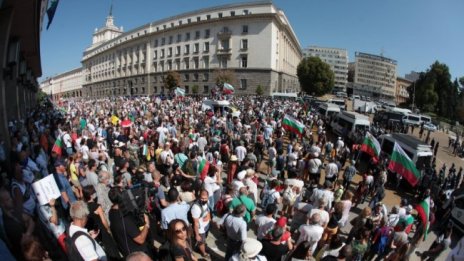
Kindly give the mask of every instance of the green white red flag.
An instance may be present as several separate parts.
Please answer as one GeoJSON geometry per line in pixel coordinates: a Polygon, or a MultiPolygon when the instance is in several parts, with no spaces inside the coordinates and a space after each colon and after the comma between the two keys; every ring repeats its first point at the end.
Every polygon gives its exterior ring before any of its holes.
{"type": "Polygon", "coordinates": [[[235,91],[235,89],[231,84],[225,83],[223,85],[223,94],[229,95],[227,94],[233,94],[235,91]]]}
{"type": "Polygon", "coordinates": [[[430,197],[425,198],[421,203],[416,206],[416,209],[424,227],[424,240],[426,240],[430,223],[430,197]]]}
{"type": "Polygon", "coordinates": [[[381,149],[380,143],[378,141],[373,135],[368,132],[367,131],[363,142],[361,146],[361,151],[362,151],[377,159],[379,157],[381,149]]]}
{"type": "Polygon", "coordinates": [[[209,161],[203,158],[200,162],[200,163],[198,167],[198,172],[200,175],[200,179],[203,180],[207,177],[206,176],[208,173],[210,165],[209,161]]]}
{"type": "Polygon", "coordinates": [[[55,142],[52,148],[52,152],[54,152],[58,155],[60,156],[62,155],[63,143],[60,137],[55,141],[55,142]]]}
{"type": "Polygon", "coordinates": [[[421,175],[419,171],[414,164],[414,163],[399,145],[395,142],[388,169],[399,174],[409,182],[414,188],[420,179],[421,175]]]}
{"type": "Polygon", "coordinates": [[[285,116],[282,122],[282,127],[286,130],[294,133],[300,136],[302,136],[304,132],[305,125],[296,119],[289,115],[285,115],[285,116]]]}

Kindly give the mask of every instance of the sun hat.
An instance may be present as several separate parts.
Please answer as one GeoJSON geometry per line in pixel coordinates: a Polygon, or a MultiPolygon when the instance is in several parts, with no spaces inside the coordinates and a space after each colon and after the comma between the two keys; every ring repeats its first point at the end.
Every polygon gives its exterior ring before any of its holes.
{"type": "Polygon", "coordinates": [[[232,155],[230,159],[230,161],[238,161],[238,160],[237,156],[233,155],[232,155]]]}
{"type": "Polygon", "coordinates": [[[241,249],[241,254],[246,257],[249,258],[250,258],[254,257],[258,255],[262,249],[262,243],[257,240],[252,238],[247,238],[243,243],[241,249]]]}

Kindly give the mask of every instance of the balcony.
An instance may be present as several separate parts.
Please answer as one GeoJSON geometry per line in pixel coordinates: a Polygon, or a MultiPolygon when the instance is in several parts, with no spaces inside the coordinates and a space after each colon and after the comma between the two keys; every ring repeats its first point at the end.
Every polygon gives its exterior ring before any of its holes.
{"type": "Polygon", "coordinates": [[[229,39],[230,39],[230,38],[232,34],[232,32],[228,30],[224,30],[217,33],[218,38],[222,40],[229,39]]]}
{"type": "Polygon", "coordinates": [[[219,56],[230,56],[231,54],[231,49],[229,48],[218,48],[217,51],[216,55],[217,54],[219,56]]]}

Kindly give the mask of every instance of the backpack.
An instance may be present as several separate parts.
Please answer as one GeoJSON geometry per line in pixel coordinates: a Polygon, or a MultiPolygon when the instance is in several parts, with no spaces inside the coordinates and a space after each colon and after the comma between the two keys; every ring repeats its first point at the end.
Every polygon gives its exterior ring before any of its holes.
{"type": "Polygon", "coordinates": [[[264,210],[267,206],[268,205],[274,203],[275,199],[275,197],[273,197],[274,193],[279,193],[275,190],[269,190],[265,192],[264,191],[263,196],[261,202],[261,206],[264,210]]]}
{"type": "MultiPolygon", "coordinates": [[[[69,261],[82,261],[84,260],[80,254],[76,246],[75,245],[76,240],[81,236],[84,236],[90,239],[93,245],[95,251],[96,249],[96,242],[86,233],[82,231],[76,231],[73,235],[72,237],[67,236],[65,239],[65,244],[69,261]]],[[[66,234],[69,235],[69,232],[66,234]]]]}
{"type": "MultiPolygon", "coordinates": [[[[187,219],[190,224],[194,224],[194,220],[191,212],[194,205],[198,205],[200,207],[201,211],[200,218],[202,218],[205,213],[206,212],[198,201],[194,201],[191,205],[187,214],[187,219]]],[[[210,212],[211,214],[211,211],[208,205],[208,209],[210,212]]]]}

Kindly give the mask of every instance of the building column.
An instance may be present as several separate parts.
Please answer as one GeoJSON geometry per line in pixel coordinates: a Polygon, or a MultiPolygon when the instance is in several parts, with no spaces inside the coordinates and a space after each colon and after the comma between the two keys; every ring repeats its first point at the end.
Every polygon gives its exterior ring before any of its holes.
{"type": "MultiPolygon", "coordinates": [[[[12,21],[13,19],[13,9],[9,8],[10,9],[0,9],[0,32],[4,32],[0,36],[0,140],[4,140],[6,149],[9,150],[10,143],[8,125],[8,119],[7,102],[6,104],[7,96],[7,80],[5,80],[5,76],[3,70],[6,66],[9,39],[12,21]]],[[[7,152],[7,157],[9,155],[7,152]]]]}

